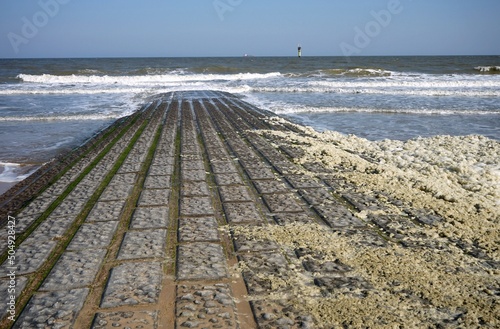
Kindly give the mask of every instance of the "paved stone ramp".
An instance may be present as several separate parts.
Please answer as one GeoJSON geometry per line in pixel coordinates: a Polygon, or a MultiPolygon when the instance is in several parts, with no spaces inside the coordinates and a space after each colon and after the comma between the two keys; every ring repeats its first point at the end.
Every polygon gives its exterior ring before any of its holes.
{"type": "MultiPolygon", "coordinates": [[[[317,223],[332,229],[363,236],[366,243],[383,246],[389,239],[384,234],[396,239],[398,233],[382,218],[373,220],[380,228],[376,230],[352,214],[363,209],[382,207],[377,201],[356,193],[343,182],[329,178],[328,172],[314,164],[304,164],[319,174],[315,177],[303,177],[300,166],[291,161],[301,153],[289,145],[277,146],[252,131],[256,129],[271,129],[267,122],[271,114],[254,107],[229,94],[210,91],[191,91],[165,94],[122,123],[95,148],[84,154],[75,164],[16,215],[18,243],[15,263],[10,265],[4,248],[0,276],[0,300],[7,301],[8,274],[13,268],[16,272],[18,317],[14,323],[7,319],[7,312],[2,308],[2,327],[31,328],[306,328],[314,327],[314,320],[309,314],[302,314],[289,305],[285,294],[268,295],[270,290],[276,291],[271,278],[286,278],[290,267],[297,268],[325,293],[340,287],[352,287],[359,295],[370,288],[370,283],[360,277],[349,276],[350,268],[339,262],[324,262],[321,254],[313,254],[306,249],[284,250],[271,241],[256,241],[232,229],[238,227],[303,223],[317,223]]],[[[285,123],[274,129],[294,130],[285,123]]],[[[421,216],[423,221],[434,218],[421,216]]]]}

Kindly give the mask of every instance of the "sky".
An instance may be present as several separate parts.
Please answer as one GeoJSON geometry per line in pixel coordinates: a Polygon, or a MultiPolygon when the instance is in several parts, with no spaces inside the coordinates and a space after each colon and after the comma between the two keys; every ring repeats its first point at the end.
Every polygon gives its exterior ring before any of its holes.
{"type": "Polygon", "coordinates": [[[444,55],[500,55],[500,0],[253,0],[66,0],[2,0],[0,4],[0,58],[121,57],[164,57],[241,56],[245,54],[257,56],[295,56],[300,43],[303,56],[315,56],[444,55]]]}

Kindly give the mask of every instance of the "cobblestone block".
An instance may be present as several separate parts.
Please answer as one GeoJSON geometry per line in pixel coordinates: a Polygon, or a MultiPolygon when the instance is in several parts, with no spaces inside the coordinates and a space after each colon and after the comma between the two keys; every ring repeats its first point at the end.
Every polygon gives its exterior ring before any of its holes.
{"type": "Polygon", "coordinates": [[[160,144],[160,146],[158,146],[157,152],[152,162],[152,166],[160,166],[169,165],[173,167],[173,166],[175,162],[173,149],[172,151],[168,150],[168,151],[162,149],[160,144]]]}
{"type": "Polygon", "coordinates": [[[367,225],[358,218],[354,216],[351,212],[342,206],[330,205],[318,205],[314,206],[314,207],[322,217],[330,226],[335,227],[363,227],[367,225]]]}
{"type": "Polygon", "coordinates": [[[234,224],[252,222],[262,222],[263,220],[257,208],[254,203],[248,202],[242,203],[224,203],[224,208],[226,217],[228,222],[234,224]]]}
{"type": "Polygon", "coordinates": [[[258,180],[253,182],[255,186],[259,193],[264,194],[285,193],[286,193],[290,192],[290,188],[285,185],[282,181],[275,179],[271,180],[258,180]]]}
{"type": "Polygon", "coordinates": [[[238,173],[226,173],[224,174],[217,174],[215,175],[215,179],[217,183],[219,186],[230,185],[243,185],[244,183],[241,177],[238,173]]]}
{"type": "Polygon", "coordinates": [[[152,165],[149,170],[148,175],[149,176],[165,176],[172,175],[173,171],[173,165],[152,165]]]}
{"type": "Polygon", "coordinates": [[[186,159],[183,159],[181,162],[181,169],[182,171],[189,170],[205,170],[205,168],[204,164],[201,160],[199,161],[190,161],[186,159]]]}
{"type": "Polygon", "coordinates": [[[300,189],[299,191],[302,196],[308,203],[312,205],[331,204],[335,204],[339,206],[346,206],[339,201],[339,200],[334,197],[330,191],[326,188],[313,188],[309,189],[300,189]]]}
{"type": "Polygon", "coordinates": [[[144,189],[166,189],[171,188],[171,176],[148,176],[145,181],[144,185],[144,189]]]}
{"type": "Polygon", "coordinates": [[[140,171],[142,166],[142,162],[138,162],[130,163],[127,162],[123,163],[118,172],[118,174],[127,173],[133,173],[138,172],[140,171]]]}
{"type": "Polygon", "coordinates": [[[118,222],[114,221],[108,222],[101,222],[87,223],[81,226],[68,247],[67,250],[74,250],[97,249],[103,249],[108,247],[118,226],[118,222]]]}
{"type": "Polygon", "coordinates": [[[223,162],[225,161],[229,161],[230,159],[229,155],[228,155],[227,151],[224,150],[219,148],[209,147],[208,149],[207,147],[208,159],[209,159],[211,163],[219,161],[223,162]]]}
{"type": "Polygon", "coordinates": [[[177,287],[176,314],[176,328],[239,328],[236,317],[236,311],[230,287],[225,284],[218,283],[214,285],[181,285],[177,287]]]}
{"type": "Polygon", "coordinates": [[[183,197],[181,200],[181,216],[199,216],[214,215],[214,209],[212,205],[212,200],[208,197],[183,197]]]}
{"type": "Polygon", "coordinates": [[[34,200],[16,216],[19,218],[21,218],[37,214],[39,214],[45,211],[48,207],[54,200],[55,199],[49,198],[37,198],[34,200]]]}
{"type": "Polygon", "coordinates": [[[199,154],[200,152],[200,147],[196,144],[188,144],[188,145],[183,143],[182,147],[181,145],[181,150],[183,154],[199,154]]]}
{"type": "Polygon", "coordinates": [[[290,175],[285,177],[292,186],[296,189],[321,188],[325,186],[319,182],[316,178],[310,176],[304,175],[290,175]]]}
{"type": "Polygon", "coordinates": [[[263,196],[264,201],[268,206],[271,211],[275,213],[284,212],[303,212],[303,210],[296,195],[292,193],[287,193],[283,194],[267,194],[263,196]]]}
{"type": "Polygon", "coordinates": [[[279,246],[273,241],[267,240],[260,240],[247,238],[245,235],[240,234],[236,235],[233,235],[233,239],[236,251],[240,253],[253,252],[271,251],[278,250],[279,246]]]}
{"type": "Polygon", "coordinates": [[[97,202],[88,216],[86,221],[90,222],[97,221],[118,221],[125,204],[124,199],[119,201],[103,202],[97,202]]]}
{"type": "Polygon", "coordinates": [[[126,263],[113,268],[111,272],[101,305],[104,308],[112,308],[121,306],[132,305],[157,303],[158,301],[161,283],[163,274],[161,264],[156,262],[147,263],[142,262],[138,263],[126,263]]]}
{"type": "Polygon", "coordinates": [[[169,207],[155,207],[153,208],[136,208],[133,215],[131,223],[131,228],[135,229],[162,228],[167,227],[169,219],[169,207]]]}
{"type": "Polygon", "coordinates": [[[68,229],[75,220],[76,219],[76,215],[67,216],[63,217],[52,217],[52,215],[41,223],[32,235],[38,237],[42,241],[52,239],[58,239],[62,238],[68,229]]]}
{"type": "MultiPolygon", "coordinates": [[[[23,216],[22,217],[18,216],[16,218],[16,234],[20,234],[24,232],[39,218],[41,214],[35,214],[37,215],[23,216]]],[[[2,233],[6,234],[6,229],[2,233]]],[[[4,240],[2,241],[6,241],[8,240],[4,240]]],[[[3,235],[2,238],[4,238],[3,235]]],[[[5,239],[7,239],[6,236],[5,239]]]]}
{"type": "Polygon", "coordinates": [[[292,303],[288,300],[284,299],[285,300],[255,300],[250,302],[258,324],[259,328],[286,328],[290,329],[309,328],[315,328],[315,324],[312,315],[302,314],[289,305],[292,303]]]}
{"type": "Polygon", "coordinates": [[[80,183],[67,197],[67,199],[76,200],[84,200],[90,198],[95,191],[98,185],[99,181],[95,181],[90,185],[84,185],[80,183]]]}
{"type": "Polygon", "coordinates": [[[167,230],[163,229],[156,229],[154,230],[134,231],[130,231],[126,234],[118,255],[118,259],[122,260],[125,259],[139,259],[160,257],[164,257],[165,253],[165,247],[167,230]]]}
{"type": "Polygon", "coordinates": [[[316,222],[315,217],[311,214],[310,214],[303,212],[299,212],[297,213],[284,213],[274,214],[274,217],[276,221],[279,225],[296,224],[296,223],[305,224],[312,223],[316,222]]]}
{"type": "MultiPolygon", "coordinates": [[[[55,183],[46,189],[43,193],[39,195],[37,199],[48,199],[55,200],[60,194],[64,192],[69,184],[69,182],[65,182],[60,179],[55,183]]],[[[81,183],[79,184],[83,184],[83,179],[81,183]]],[[[87,175],[85,178],[89,177],[87,175]]]]}
{"type": "Polygon", "coordinates": [[[204,217],[200,218],[181,218],[179,221],[179,242],[188,242],[211,241],[219,241],[220,239],[218,229],[218,223],[214,217],[204,217]]]}
{"type": "Polygon", "coordinates": [[[212,243],[200,243],[181,244],[178,248],[178,266],[177,275],[179,280],[215,280],[227,277],[227,266],[225,257],[221,245],[212,243]]]}
{"type": "Polygon", "coordinates": [[[205,170],[184,170],[186,171],[182,171],[181,175],[183,180],[186,181],[205,181],[206,179],[206,174],[205,170]]]}
{"type": "Polygon", "coordinates": [[[51,292],[37,294],[31,299],[26,308],[21,314],[20,318],[16,322],[13,328],[72,328],[75,320],[84,303],[89,291],[88,288],[63,291],[51,292]]]}
{"type": "Polygon", "coordinates": [[[246,171],[251,180],[273,180],[277,178],[277,176],[272,170],[270,167],[263,167],[261,168],[246,168],[246,171]]]}
{"type": "Polygon", "coordinates": [[[109,185],[134,185],[137,179],[137,174],[135,173],[129,173],[125,174],[116,174],[112,179],[109,185]]]}
{"type": "Polygon", "coordinates": [[[270,166],[266,164],[263,159],[255,155],[247,156],[243,156],[239,155],[239,160],[241,164],[247,171],[250,169],[266,169],[270,166]]]}
{"type": "Polygon", "coordinates": [[[102,250],[83,250],[75,252],[65,252],[59,260],[44,282],[41,289],[45,291],[52,291],[65,290],[77,288],[83,288],[91,284],[94,280],[96,276],[106,252],[103,248],[102,250]]]}
{"type": "Polygon", "coordinates": [[[247,187],[245,186],[222,186],[218,188],[223,202],[239,202],[252,201],[253,199],[250,194],[247,187]]]}
{"type": "Polygon", "coordinates": [[[212,161],[211,164],[212,169],[215,174],[230,173],[237,173],[238,171],[236,167],[232,161],[212,161]]]}
{"type": "Polygon", "coordinates": [[[133,185],[125,184],[121,185],[108,185],[108,186],[103,193],[99,199],[101,200],[99,201],[106,201],[123,200],[127,199],[133,188],[133,185]]]}
{"type": "Polygon", "coordinates": [[[138,204],[138,206],[142,207],[155,206],[164,206],[168,205],[169,201],[170,189],[148,189],[142,191],[138,204]]]}
{"type": "Polygon", "coordinates": [[[208,196],[210,195],[210,191],[207,183],[202,181],[187,181],[182,184],[181,192],[182,196],[208,196]]]}
{"type": "MultiPolygon", "coordinates": [[[[281,253],[277,252],[266,253],[263,252],[259,253],[246,253],[239,256],[240,260],[246,265],[247,269],[243,271],[243,276],[247,285],[248,291],[251,294],[258,294],[269,293],[273,291],[272,281],[274,277],[285,279],[289,279],[288,275],[290,274],[287,260],[281,253]]],[[[278,289],[285,289],[283,288],[275,288],[278,289]]]]}
{"type": "Polygon", "coordinates": [[[133,329],[158,329],[158,311],[124,311],[122,312],[112,312],[108,313],[104,312],[97,313],[95,317],[91,329],[96,329],[128,328],[133,329]]]}
{"type": "Polygon", "coordinates": [[[67,217],[76,215],[81,212],[85,203],[85,199],[75,199],[67,198],[69,199],[65,199],[63,203],[62,203],[52,212],[50,216],[53,217],[67,217]]]}

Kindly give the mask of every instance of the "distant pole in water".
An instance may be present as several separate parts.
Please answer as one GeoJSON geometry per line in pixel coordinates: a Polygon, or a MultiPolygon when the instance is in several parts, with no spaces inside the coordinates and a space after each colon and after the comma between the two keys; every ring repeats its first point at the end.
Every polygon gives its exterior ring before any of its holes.
{"type": "Polygon", "coordinates": [[[298,46],[298,56],[300,59],[301,55],[301,48],[302,50],[300,43],[298,46]]]}

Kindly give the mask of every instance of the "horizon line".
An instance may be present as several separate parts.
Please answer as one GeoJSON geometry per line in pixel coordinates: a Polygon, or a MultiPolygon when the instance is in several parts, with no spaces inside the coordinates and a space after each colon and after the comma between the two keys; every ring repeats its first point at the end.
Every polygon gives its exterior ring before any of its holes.
{"type": "MultiPolygon", "coordinates": [[[[297,56],[289,55],[249,55],[245,54],[240,56],[234,55],[206,56],[196,56],[192,55],[188,56],[95,56],[73,57],[0,57],[0,60],[13,60],[46,59],[139,59],[152,58],[156,59],[169,58],[269,58],[273,57],[290,58],[298,58],[297,56]]],[[[479,55],[469,54],[455,54],[451,55],[448,54],[444,55],[358,55],[354,56],[334,55],[304,55],[300,58],[328,57],[337,58],[355,58],[378,57],[493,57],[497,56],[500,57],[500,54],[479,55]]]]}

